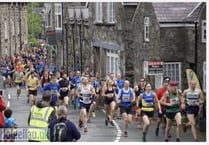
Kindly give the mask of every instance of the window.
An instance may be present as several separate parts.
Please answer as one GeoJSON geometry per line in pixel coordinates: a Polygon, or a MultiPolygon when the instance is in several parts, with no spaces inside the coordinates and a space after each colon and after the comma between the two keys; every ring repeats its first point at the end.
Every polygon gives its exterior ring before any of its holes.
{"type": "Polygon", "coordinates": [[[119,58],[118,51],[110,50],[108,50],[107,53],[106,68],[106,74],[109,75],[107,74],[112,73],[117,74],[118,73],[119,65],[119,58]]]}
{"type": "Polygon", "coordinates": [[[164,67],[163,72],[164,70],[163,75],[163,77],[169,76],[170,77],[172,81],[174,81],[178,82],[179,86],[178,84],[178,87],[181,88],[181,63],[179,62],[172,62],[168,63],[164,63],[164,67]]]}
{"type": "Polygon", "coordinates": [[[206,61],[204,61],[203,66],[203,91],[206,92],[206,61]]]}
{"type": "Polygon", "coordinates": [[[202,20],[202,42],[205,43],[206,43],[206,20],[202,20]]]}
{"type": "Polygon", "coordinates": [[[102,2],[97,2],[96,5],[96,22],[102,23],[102,2]]]}
{"type": "Polygon", "coordinates": [[[149,17],[145,17],[144,20],[144,40],[147,42],[149,42],[149,26],[150,22],[149,21],[149,17]]]}
{"type": "Polygon", "coordinates": [[[107,5],[107,22],[110,23],[115,23],[115,16],[114,7],[114,3],[112,2],[108,2],[107,5]]]}
{"type": "Polygon", "coordinates": [[[127,6],[135,6],[139,3],[137,2],[122,2],[122,5],[127,6]]]}
{"type": "Polygon", "coordinates": [[[55,28],[57,29],[61,29],[62,27],[62,7],[60,3],[56,3],[55,6],[55,28]]]}
{"type": "Polygon", "coordinates": [[[6,19],[5,22],[5,39],[8,39],[8,23],[6,19]]]}

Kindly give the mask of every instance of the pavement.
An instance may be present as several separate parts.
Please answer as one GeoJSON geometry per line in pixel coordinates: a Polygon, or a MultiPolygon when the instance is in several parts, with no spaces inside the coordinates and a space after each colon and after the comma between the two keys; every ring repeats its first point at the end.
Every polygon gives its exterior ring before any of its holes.
{"type": "MultiPolygon", "coordinates": [[[[142,142],[142,130],[136,128],[137,124],[137,123],[133,121],[129,126],[128,129],[128,137],[124,137],[123,134],[123,124],[122,120],[115,120],[114,122],[115,126],[110,126],[112,125],[105,126],[105,120],[104,111],[102,108],[95,110],[96,116],[96,117],[91,119],[93,123],[88,123],[88,132],[86,133],[85,134],[83,128],[80,129],[78,126],[79,114],[79,110],[73,108],[73,105],[70,105],[68,112],[68,119],[69,119],[74,122],[80,131],[81,133],[81,138],[78,142],[142,142]]],[[[16,90],[13,86],[13,88],[8,88],[4,91],[3,89],[4,99],[10,109],[11,108],[13,111],[13,117],[16,118],[16,119],[20,133],[25,127],[27,130],[28,124],[27,126],[28,116],[30,111],[30,107],[31,107],[27,102],[27,93],[25,89],[23,87],[21,95],[19,99],[17,99],[16,94],[16,90]],[[8,93],[11,97],[11,100],[8,100],[8,93]]],[[[160,126],[160,129],[159,135],[157,138],[155,135],[156,122],[154,120],[151,125],[147,134],[147,141],[152,142],[164,142],[164,133],[160,126]]],[[[182,130],[180,137],[180,141],[183,142],[193,142],[192,134],[191,133],[190,129],[188,129],[188,130],[185,134],[182,130]]],[[[200,142],[206,142],[206,134],[207,133],[198,131],[198,137],[200,142]]],[[[175,127],[172,127],[171,132],[171,136],[172,136],[169,140],[169,141],[174,142],[176,138],[175,137],[175,127]]],[[[41,95],[39,91],[37,99],[41,99],[41,95]]],[[[26,140],[20,140],[22,142],[26,140]]],[[[1,85],[0,88],[2,88],[1,85]]]]}

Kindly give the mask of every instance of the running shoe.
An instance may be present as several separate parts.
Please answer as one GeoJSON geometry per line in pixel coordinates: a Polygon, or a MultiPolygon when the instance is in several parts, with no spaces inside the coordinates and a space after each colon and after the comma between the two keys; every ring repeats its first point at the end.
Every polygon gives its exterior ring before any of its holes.
{"type": "Polygon", "coordinates": [[[124,137],[128,137],[128,132],[126,131],[124,131],[124,137]]]}
{"type": "Polygon", "coordinates": [[[113,121],[109,121],[109,122],[113,127],[114,125],[113,121]]]}
{"type": "Polygon", "coordinates": [[[180,142],[180,139],[178,138],[176,138],[176,142],[180,142]]]}
{"type": "Polygon", "coordinates": [[[193,140],[196,142],[198,142],[198,139],[193,140]]]}
{"type": "Polygon", "coordinates": [[[106,118],[105,123],[105,125],[108,126],[108,120],[106,118]]]}
{"type": "Polygon", "coordinates": [[[82,128],[83,126],[83,124],[80,118],[79,121],[79,127],[82,128]]]}
{"type": "Polygon", "coordinates": [[[88,132],[87,128],[84,128],[84,132],[88,132]]]}
{"type": "Polygon", "coordinates": [[[144,143],[145,141],[146,143],[146,134],[143,133],[142,139],[144,143]]]}
{"type": "Polygon", "coordinates": [[[159,128],[156,128],[155,133],[156,136],[160,135],[159,134],[159,128]]]}

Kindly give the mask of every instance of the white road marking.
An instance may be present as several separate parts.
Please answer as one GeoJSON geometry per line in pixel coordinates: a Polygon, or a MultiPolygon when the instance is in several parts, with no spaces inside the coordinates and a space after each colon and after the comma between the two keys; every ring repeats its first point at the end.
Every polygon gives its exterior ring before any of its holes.
{"type": "Polygon", "coordinates": [[[8,94],[8,98],[7,107],[10,107],[10,104],[11,96],[12,95],[8,94]]]}
{"type": "MultiPolygon", "coordinates": [[[[116,138],[114,142],[119,142],[121,137],[121,130],[119,126],[115,121],[114,119],[113,122],[113,123],[116,129],[117,133],[117,134],[116,138]]],[[[105,114],[105,110],[103,109],[102,110],[105,114]]]]}

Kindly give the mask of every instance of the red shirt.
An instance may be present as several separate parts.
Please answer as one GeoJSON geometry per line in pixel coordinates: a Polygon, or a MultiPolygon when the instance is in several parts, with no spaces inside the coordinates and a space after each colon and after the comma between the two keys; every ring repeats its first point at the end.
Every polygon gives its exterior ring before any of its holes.
{"type": "Polygon", "coordinates": [[[156,93],[156,94],[158,98],[159,101],[167,90],[167,87],[166,89],[164,88],[159,88],[156,93]]]}

